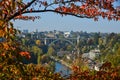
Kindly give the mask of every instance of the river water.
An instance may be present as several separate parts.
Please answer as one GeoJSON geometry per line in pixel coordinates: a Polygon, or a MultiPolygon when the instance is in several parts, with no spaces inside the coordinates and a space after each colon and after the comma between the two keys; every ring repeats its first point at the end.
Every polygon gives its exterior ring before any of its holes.
{"type": "Polygon", "coordinates": [[[62,64],[58,62],[55,62],[55,72],[59,72],[61,75],[62,76],[66,77],[70,75],[72,72],[73,71],[69,70],[71,69],[62,64]]]}

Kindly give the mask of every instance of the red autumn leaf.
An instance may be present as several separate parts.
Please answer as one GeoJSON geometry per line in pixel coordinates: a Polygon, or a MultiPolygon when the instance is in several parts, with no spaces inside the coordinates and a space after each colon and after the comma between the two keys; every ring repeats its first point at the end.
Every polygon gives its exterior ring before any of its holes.
{"type": "Polygon", "coordinates": [[[30,59],[31,58],[30,53],[26,52],[20,52],[19,54],[22,56],[28,58],[26,59],[30,59]]]}

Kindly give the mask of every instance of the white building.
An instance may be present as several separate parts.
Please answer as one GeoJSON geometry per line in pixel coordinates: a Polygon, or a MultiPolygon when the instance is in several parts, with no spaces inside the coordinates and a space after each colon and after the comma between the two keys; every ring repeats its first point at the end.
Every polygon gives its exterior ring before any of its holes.
{"type": "Polygon", "coordinates": [[[91,50],[89,53],[89,58],[91,59],[95,59],[95,58],[100,56],[100,50],[96,49],[95,50],[91,50]]]}
{"type": "Polygon", "coordinates": [[[94,49],[96,50],[92,50],[88,53],[84,53],[82,56],[82,58],[88,58],[94,60],[95,58],[100,56],[100,54],[101,54],[99,49],[94,49]]]}
{"type": "Polygon", "coordinates": [[[64,32],[64,37],[67,38],[69,37],[71,33],[69,32],[64,32]]]}

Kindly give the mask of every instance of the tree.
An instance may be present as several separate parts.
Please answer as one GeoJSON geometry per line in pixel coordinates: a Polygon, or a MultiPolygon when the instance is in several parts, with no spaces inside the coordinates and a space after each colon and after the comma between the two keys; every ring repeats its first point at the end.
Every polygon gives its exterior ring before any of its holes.
{"type": "MultiPolygon", "coordinates": [[[[13,28],[13,24],[9,21],[17,19],[29,20],[33,20],[33,22],[36,18],[38,19],[41,17],[37,16],[25,16],[22,14],[29,13],[37,13],[48,12],[52,12],[60,14],[63,16],[64,15],[71,15],[80,18],[92,18],[96,21],[98,20],[99,16],[104,17],[102,18],[107,18],[109,20],[120,20],[120,11],[119,7],[114,7],[114,0],[101,0],[103,1],[95,0],[84,0],[86,1],[80,0],[52,0],[54,1],[48,0],[27,0],[29,1],[23,0],[1,0],[0,3],[0,36],[1,37],[6,39],[4,43],[3,41],[1,45],[2,45],[1,50],[3,54],[8,48],[13,48],[10,50],[15,51],[14,49],[16,49],[15,46],[11,45],[12,42],[17,42],[12,40],[15,38],[15,34],[17,33],[17,30],[13,28]],[[4,48],[5,50],[3,50],[4,48]]],[[[22,50],[18,51],[17,49],[17,53],[18,53],[22,50]]]]}
{"type": "MultiPolygon", "coordinates": [[[[26,75],[31,75],[31,74],[34,75],[30,78],[34,78],[36,75],[31,73],[27,73],[26,68],[29,70],[28,68],[29,66],[26,67],[24,64],[21,64],[21,58],[23,57],[30,58],[29,53],[25,51],[22,51],[20,44],[16,38],[16,35],[18,32],[10,21],[13,20],[18,19],[29,20],[33,20],[33,22],[36,18],[38,19],[41,17],[37,16],[25,16],[22,14],[29,13],[33,13],[52,12],[60,14],[63,16],[64,15],[69,15],[74,16],[80,18],[93,18],[96,22],[100,16],[109,20],[120,20],[120,8],[118,7],[114,7],[114,3],[113,5],[114,0],[52,0],[54,1],[48,0],[0,0],[0,38],[2,38],[4,40],[0,42],[0,78],[7,79],[13,79],[13,77],[16,79],[20,79],[26,75]],[[10,73],[11,75],[11,76],[9,75],[10,73]]],[[[42,70],[46,71],[46,70],[42,68],[42,70]]],[[[58,78],[55,77],[56,80],[58,80],[58,78]]],[[[37,71],[35,70],[32,68],[33,71],[37,71]]],[[[55,76],[59,76],[58,77],[60,76],[56,75],[55,76]]],[[[50,75],[49,72],[48,74],[50,75]]],[[[54,77],[54,74],[53,76],[54,77]]]]}
{"type": "Polygon", "coordinates": [[[68,51],[72,51],[73,47],[72,49],[72,45],[68,45],[67,48],[68,51]]]}
{"type": "Polygon", "coordinates": [[[39,40],[37,40],[35,41],[36,45],[40,46],[41,45],[41,41],[39,40]]]}
{"type": "Polygon", "coordinates": [[[41,56],[38,56],[37,61],[38,65],[39,64],[41,63],[40,59],[41,61],[41,56]]]}
{"type": "Polygon", "coordinates": [[[98,45],[100,36],[100,33],[95,33],[94,35],[94,39],[95,45],[98,45]]]}
{"type": "Polygon", "coordinates": [[[52,56],[55,54],[55,51],[53,47],[49,47],[48,50],[47,54],[48,53],[51,57],[52,56]]]}
{"type": "Polygon", "coordinates": [[[120,47],[113,53],[115,54],[110,53],[106,53],[108,54],[103,58],[107,59],[105,60],[111,62],[113,67],[115,67],[120,66],[120,57],[119,59],[120,55],[120,47]]]}
{"type": "Polygon", "coordinates": [[[32,17],[22,16],[22,14],[29,13],[46,12],[53,12],[58,13],[64,15],[70,15],[81,18],[94,18],[96,21],[100,15],[101,16],[104,18],[108,18],[108,20],[113,20],[111,19],[119,20],[120,16],[119,7],[114,7],[114,3],[113,5],[114,0],[101,0],[103,1],[95,0],[84,0],[86,1],[80,0],[55,0],[51,1],[47,0],[31,0],[27,1],[21,0],[14,0],[16,1],[10,0],[2,0],[0,3],[2,11],[1,10],[0,16],[1,14],[1,19],[6,21],[10,21],[12,19],[22,19],[26,20],[30,19],[34,20],[36,18],[40,18],[38,17],[32,17]]]}
{"type": "Polygon", "coordinates": [[[37,63],[40,64],[41,54],[43,54],[42,49],[37,46],[32,46],[32,48],[33,52],[37,59],[37,63]]]}

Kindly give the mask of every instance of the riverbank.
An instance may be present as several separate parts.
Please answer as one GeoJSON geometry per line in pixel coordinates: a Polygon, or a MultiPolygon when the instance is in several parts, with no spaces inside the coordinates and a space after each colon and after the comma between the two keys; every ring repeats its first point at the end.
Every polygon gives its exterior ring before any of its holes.
{"type": "Polygon", "coordinates": [[[72,66],[64,61],[54,57],[55,56],[50,56],[50,58],[57,62],[58,62],[62,64],[71,69],[72,69],[72,66]]]}

